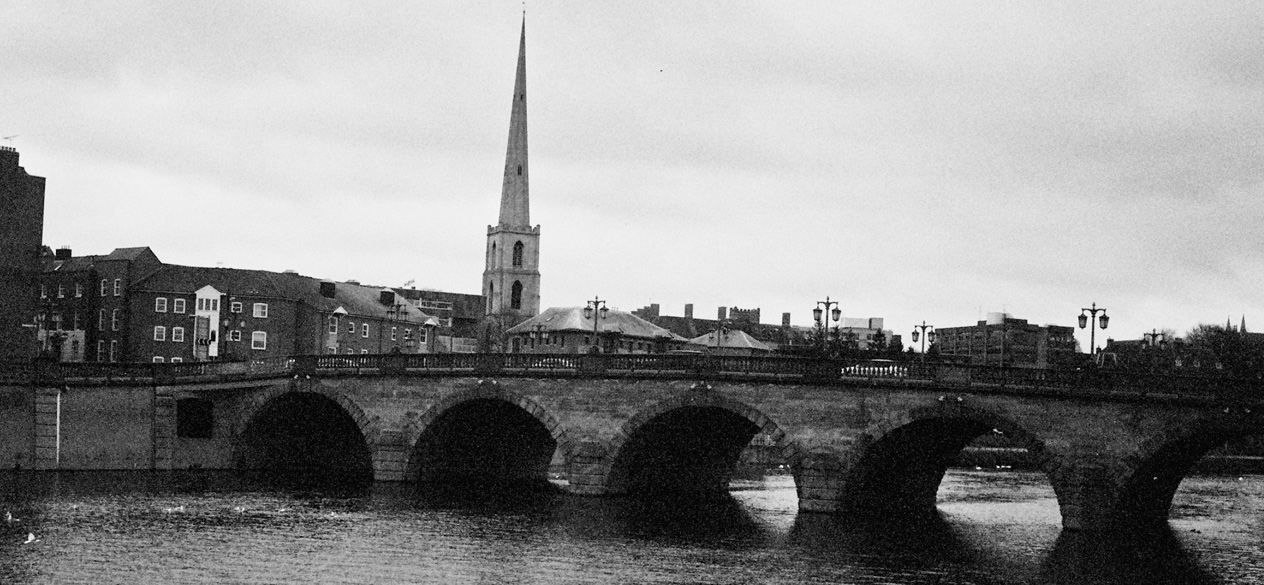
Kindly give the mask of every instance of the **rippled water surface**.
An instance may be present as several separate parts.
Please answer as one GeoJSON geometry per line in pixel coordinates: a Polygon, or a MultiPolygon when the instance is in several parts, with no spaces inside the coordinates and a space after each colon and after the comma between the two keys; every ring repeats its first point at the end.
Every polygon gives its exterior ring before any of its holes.
{"type": "Polygon", "coordinates": [[[33,489],[13,477],[0,484],[0,504],[17,519],[0,525],[0,583],[917,583],[1264,583],[1264,477],[1194,477],[1183,482],[1168,530],[1139,536],[1134,542],[1102,542],[1062,532],[1055,497],[1042,474],[950,471],[940,491],[941,520],[915,526],[891,523],[859,525],[844,518],[798,514],[793,482],[787,475],[735,483],[731,498],[693,503],[653,503],[556,495],[521,498],[487,497],[460,501],[422,497],[404,488],[379,485],[358,494],[173,487],[135,476],[67,475],[33,489]],[[23,545],[31,532],[39,541],[23,545]]]}

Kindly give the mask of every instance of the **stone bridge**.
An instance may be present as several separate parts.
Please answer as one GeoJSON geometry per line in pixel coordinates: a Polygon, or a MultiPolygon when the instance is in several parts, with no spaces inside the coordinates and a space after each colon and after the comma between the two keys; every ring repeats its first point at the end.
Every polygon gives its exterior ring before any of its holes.
{"type": "Polygon", "coordinates": [[[1234,438],[1264,432],[1262,384],[1222,378],[1186,378],[949,366],[870,366],[794,359],[667,356],[412,355],[408,356],[315,356],[245,363],[98,365],[8,368],[0,382],[0,455],[16,467],[52,470],[127,469],[315,469],[384,481],[545,481],[550,465],[565,469],[571,493],[597,495],[724,491],[740,452],[756,437],[779,455],[794,476],[800,511],[855,514],[934,513],[938,484],[957,454],[977,437],[992,434],[1028,451],[1056,492],[1066,530],[1097,530],[1125,523],[1163,522],[1180,481],[1202,455],[1234,438]]]}

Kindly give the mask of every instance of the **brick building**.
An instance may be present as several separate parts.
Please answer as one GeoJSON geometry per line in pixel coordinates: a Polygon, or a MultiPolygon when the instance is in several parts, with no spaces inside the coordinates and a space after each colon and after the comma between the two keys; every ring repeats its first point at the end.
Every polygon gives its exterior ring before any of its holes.
{"type": "Polygon", "coordinates": [[[0,231],[0,361],[31,359],[36,355],[37,345],[34,328],[37,309],[34,292],[41,267],[45,182],[45,178],[30,175],[19,164],[19,153],[11,147],[0,147],[0,223],[3,227],[0,231]]]}
{"type": "Polygon", "coordinates": [[[421,297],[461,299],[461,313],[450,307],[448,321],[476,321],[465,305],[482,308],[480,296],[430,293],[412,300],[392,289],[320,280],[292,273],[163,264],[149,248],[120,248],[107,255],[74,257],[66,248],[47,260],[38,282],[37,338],[48,356],[64,361],[122,362],[126,361],[169,362],[252,359],[306,354],[427,353],[441,350],[438,333],[453,333],[450,325],[418,308],[421,297]]]}

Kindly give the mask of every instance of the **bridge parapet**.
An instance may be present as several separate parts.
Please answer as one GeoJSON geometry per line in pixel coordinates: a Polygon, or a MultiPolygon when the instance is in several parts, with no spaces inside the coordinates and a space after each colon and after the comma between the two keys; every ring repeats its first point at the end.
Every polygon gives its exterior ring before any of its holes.
{"type": "Polygon", "coordinates": [[[368,354],[364,355],[308,355],[235,362],[143,363],[0,363],[0,383],[49,385],[178,384],[320,375],[327,377],[360,376],[417,376],[558,377],[676,379],[855,386],[916,387],[956,388],[973,393],[1014,393],[1121,400],[1264,403],[1264,381],[1218,376],[1183,376],[1131,373],[1093,369],[1041,369],[925,363],[862,362],[807,358],[631,354],[368,354]]]}

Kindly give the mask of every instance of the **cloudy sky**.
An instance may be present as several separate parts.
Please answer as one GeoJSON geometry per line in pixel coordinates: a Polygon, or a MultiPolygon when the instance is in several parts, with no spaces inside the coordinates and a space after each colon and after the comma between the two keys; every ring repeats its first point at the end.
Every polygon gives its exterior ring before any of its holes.
{"type": "MultiPolygon", "coordinates": [[[[808,324],[816,300],[839,299],[846,317],[880,317],[906,340],[914,322],[957,327],[1002,310],[1033,322],[1069,325],[1092,302],[1109,309],[1111,337],[1132,340],[1151,330],[1246,318],[1249,329],[1264,331],[1264,7],[1259,2],[572,2],[532,0],[526,13],[532,217],[542,228],[543,306],[579,305],[597,295],[623,310],[659,302],[665,314],[681,315],[686,302],[707,317],[720,305],[762,309],[765,323],[791,311],[795,324],[808,324]]],[[[317,277],[478,293],[487,225],[497,220],[522,2],[9,2],[0,3],[0,137],[10,136],[28,173],[47,177],[45,243],[99,255],[118,247],[149,246],[167,263],[299,271],[317,277]]]]}

